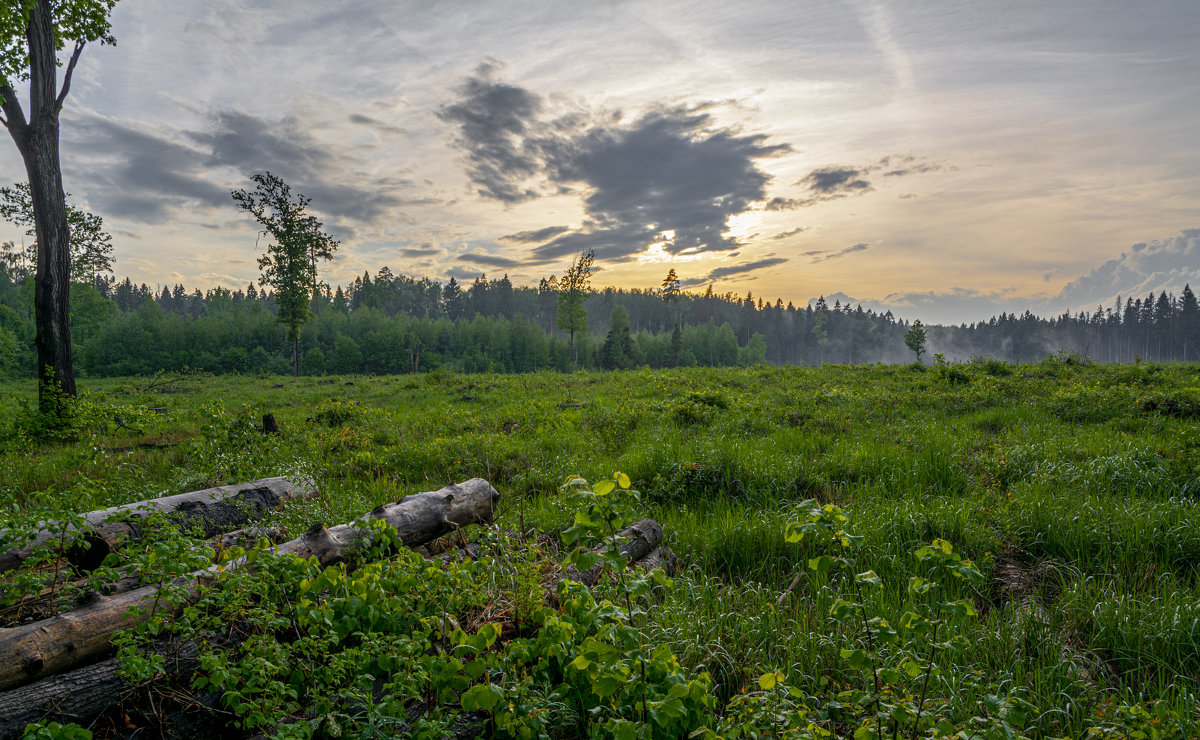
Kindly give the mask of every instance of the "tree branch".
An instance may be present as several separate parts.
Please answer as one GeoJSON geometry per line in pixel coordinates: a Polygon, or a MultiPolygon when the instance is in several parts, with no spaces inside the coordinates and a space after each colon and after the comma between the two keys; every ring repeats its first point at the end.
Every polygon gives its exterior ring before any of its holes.
{"type": "Polygon", "coordinates": [[[2,120],[5,127],[14,135],[27,125],[23,110],[14,90],[6,79],[0,79],[0,106],[6,115],[2,120]]]}
{"type": "Polygon", "coordinates": [[[73,72],[83,49],[85,44],[83,41],[77,41],[67,68],[64,74],[64,78],[61,90],[56,99],[55,105],[56,111],[61,111],[63,105],[70,88],[73,72]]]}

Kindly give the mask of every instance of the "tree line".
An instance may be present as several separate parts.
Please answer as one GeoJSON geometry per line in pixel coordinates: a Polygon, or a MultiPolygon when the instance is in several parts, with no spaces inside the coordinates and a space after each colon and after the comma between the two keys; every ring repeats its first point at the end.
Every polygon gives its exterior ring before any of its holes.
{"type": "MultiPolygon", "coordinates": [[[[306,303],[312,317],[294,343],[288,326],[279,322],[279,293],[251,283],[244,289],[187,289],[182,285],[152,287],[106,276],[71,285],[71,326],[77,371],[86,376],[130,375],[189,368],[217,373],[372,373],[381,374],[421,372],[443,367],[466,371],[522,372],[551,369],[792,364],[910,362],[915,357],[904,339],[913,325],[885,313],[821,299],[803,307],[746,296],[658,288],[578,290],[578,306],[558,276],[545,277],[535,286],[515,286],[506,275],[494,280],[483,274],[468,283],[415,278],[383,268],[343,286],[322,286],[306,303]]],[[[924,327],[928,351],[954,361],[989,356],[1010,362],[1033,361],[1062,350],[1103,362],[1200,360],[1200,313],[1194,292],[1187,286],[1178,297],[1165,292],[1091,312],[1047,318],[1009,314],[973,324],[924,327]]],[[[0,373],[25,376],[33,374],[33,278],[0,264],[0,373]]]]}

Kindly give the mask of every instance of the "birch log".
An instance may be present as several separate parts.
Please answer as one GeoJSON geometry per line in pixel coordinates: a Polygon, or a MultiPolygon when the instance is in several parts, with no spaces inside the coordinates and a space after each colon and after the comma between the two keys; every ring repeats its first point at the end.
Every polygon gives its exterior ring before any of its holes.
{"type": "MultiPolygon", "coordinates": [[[[41,621],[0,630],[0,690],[11,689],[101,658],[111,651],[110,639],[113,633],[148,619],[152,609],[163,609],[162,603],[156,604],[157,587],[149,586],[111,597],[101,596],[89,605],[41,621]]],[[[476,478],[435,491],[410,495],[393,504],[381,506],[358,520],[382,519],[392,527],[406,546],[415,547],[469,524],[491,524],[499,495],[486,480],[476,478]]],[[[364,527],[347,524],[327,528],[317,523],[301,536],[276,547],[278,554],[290,554],[303,558],[314,557],[325,566],[346,559],[354,547],[370,545],[370,535],[364,527]]],[[[204,584],[216,580],[220,573],[215,566],[190,575],[172,586],[187,590],[192,599],[197,597],[204,584]]]]}
{"type": "MultiPolygon", "coordinates": [[[[65,536],[68,545],[67,558],[83,570],[92,570],[125,539],[139,537],[142,529],[139,521],[152,514],[169,514],[185,525],[196,525],[207,538],[239,527],[266,511],[279,507],[286,500],[315,495],[316,490],[311,482],[301,481],[295,484],[284,478],[276,477],[162,497],[91,512],[84,515],[85,525],[79,529],[69,528],[65,533],[46,525],[29,540],[0,554],[0,573],[18,567],[40,547],[51,541],[65,536]]],[[[1,532],[0,541],[5,537],[10,532],[1,532]]]]}

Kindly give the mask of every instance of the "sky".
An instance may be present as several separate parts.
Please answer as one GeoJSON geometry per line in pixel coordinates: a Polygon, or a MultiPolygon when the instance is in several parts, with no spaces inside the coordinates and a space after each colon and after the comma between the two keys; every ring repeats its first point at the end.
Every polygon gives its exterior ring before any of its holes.
{"type": "MultiPolygon", "coordinates": [[[[73,202],[102,216],[113,238],[116,274],[152,285],[242,287],[258,277],[258,227],[229,197],[258,171],[272,171],[304,195],[342,248],[321,275],[335,285],[381,269],[440,280],[508,277],[518,285],[563,272],[583,249],[596,252],[594,287],[655,288],[673,267],[687,288],[805,303],[821,294],[937,324],[977,321],[1008,310],[1050,315],[1200,283],[1200,6],[1195,0],[978,2],[947,0],[730,2],[397,2],[393,0],[122,0],[111,17],[117,45],[85,48],[62,118],[63,183],[73,202]]],[[[0,141],[0,179],[23,180],[24,168],[11,141],[0,141]]],[[[0,224],[0,239],[21,240],[21,230],[0,224]]]]}

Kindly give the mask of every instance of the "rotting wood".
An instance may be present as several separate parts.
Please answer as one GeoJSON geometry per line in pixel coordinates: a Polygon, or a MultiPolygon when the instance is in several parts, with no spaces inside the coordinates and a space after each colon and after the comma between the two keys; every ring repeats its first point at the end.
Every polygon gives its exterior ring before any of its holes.
{"type": "MultiPolygon", "coordinates": [[[[169,514],[186,526],[198,526],[205,538],[239,527],[267,510],[279,507],[286,500],[313,496],[317,491],[311,482],[303,481],[294,484],[286,478],[276,477],[157,498],[91,512],[82,516],[87,525],[80,529],[68,528],[67,532],[57,531],[45,524],[31,539],[0,554],[0,573],[18,567],[41,547],[60,538],[66,538],[68,560],[83,570],[92,570],[125,539],[138,537],[141,533],[140,520],[152,514],[169,514]]],[[[11,532],[0,532],[0,540],[4,539],[11,532]]]]}
{"type": "MultiPolygon", "coordinates": [[[[37,622],[0,630],[0,690],[11,689],[104,657],[111,651],[111,634],[148,619],[153,608],[163,608],[156,600],[158,587],[148,586],[111,597],[102,596],[86,606],[37,622]]],[[[491,524],[499,495],[486,480],[476,478],[435,491],[410,495],[393,504],[380,506],[355,522],[327,528],[318,522],[300,537],[278,545],[274,551],[303,558],[313,557],[324,566],[347,559],[354,548],[371,545],[373,535],[361,525],[372,519],[383,519],[408,547],[415,547],[470,524],[491,524]]],[[[221,571],[215,565],[178,581],[170,587],[186,589],[191,598],[197,597],[204,584],[218,579],[221,571]]],[[[224,571],[240,566],[244,560],[225,565],[224,571]]]]}

